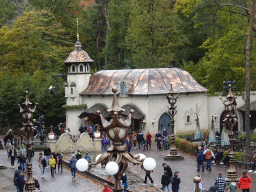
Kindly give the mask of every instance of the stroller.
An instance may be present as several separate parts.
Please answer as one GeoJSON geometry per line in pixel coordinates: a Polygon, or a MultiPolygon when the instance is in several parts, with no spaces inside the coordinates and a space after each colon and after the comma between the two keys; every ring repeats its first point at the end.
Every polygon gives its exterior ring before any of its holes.
{"type": "Polygon", "coordinates": [[[163,144],[165,150],[166,148],[166,150],[170,148],[169,141],[168,137],[165,137],[163,140],[163,144]]]}

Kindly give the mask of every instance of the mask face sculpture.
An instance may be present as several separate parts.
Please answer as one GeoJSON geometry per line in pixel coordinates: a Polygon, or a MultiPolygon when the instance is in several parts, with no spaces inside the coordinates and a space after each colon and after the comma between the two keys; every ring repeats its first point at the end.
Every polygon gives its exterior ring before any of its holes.
{"type": "Polygon", "coordinates": [[[114,189],[115,191],[120,190],[122,190],[120,179],[123,174],[127,168],[128,166],[128,162],[130,162],[134,164],[142,164],[143,160],[139,160],[139,158],[137,157],[132,156],[128,151],[127,153],[127,145],[123,146],[121,142],[125,140],[127,133],[127,129],[131,124],[131,116],[134,111],[135,110],[131,110],[130,113],[126,119],[124,119],[122,113],[125,111],[119,105],[117,99],[117,89],[113,87],[112,92],[114,93],[112,105],[110,109],[108,110],[111,114],[112,120],[108,121],[101,115],[100,111],[97,111],[97,113],[100,117],[102,122],[103,127],[107,130],[107,134],[110,140],[114,141],[113,142],[109,148],[108,148],[106,153],[102,154],[98,160],[94,163],[93,164],[95,165],[100,163],[103,165],[110,163],[115,164],[112,162],[115,162],[118,166],[118,170],[116,174],[114,174],[115,182],[114,189]]]}

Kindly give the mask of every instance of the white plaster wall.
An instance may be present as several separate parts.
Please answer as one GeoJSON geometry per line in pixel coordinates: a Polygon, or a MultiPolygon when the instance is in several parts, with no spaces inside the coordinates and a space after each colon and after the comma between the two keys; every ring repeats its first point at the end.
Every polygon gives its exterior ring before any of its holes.
{"type": "Polygon", "coordinates": [[[80,134],[79,129],[80,125],[81,127],[82,121],[78,116],[85,110],[67,110],[66,113],[66,128],[70,128],[70,133],[73,135],[78,135],[80,134]]]}

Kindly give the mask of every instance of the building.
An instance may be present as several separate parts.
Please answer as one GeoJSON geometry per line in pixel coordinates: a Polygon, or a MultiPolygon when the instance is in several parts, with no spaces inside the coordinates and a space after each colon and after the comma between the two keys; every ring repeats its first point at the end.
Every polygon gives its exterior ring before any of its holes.
{"type": "MultiPolygon", "coordinates": [[[[222,128],[222,121],[225,115],[224,106],[218,96],[210,96],[206,94],[207,89],[197,83],[193,77],[187,72],[178,68],[161,68],[139,69],[103,70],[97,72],[91,75],[90,71],[91,65],[94,61],[90,57],[82,48],[81,43],[77,41],[75,48],[64,62],[68,68],[67,81],[65,85],[65,96],[67,100],[67,106],[71,106],[66,110],[66,127],[71,129],[71,134],[78,135],[80,126],[88,126],[88,124],[101,124],[99,117],[95,111],[100,110],[104,117],[108,118],[110,114],[107,110],[111,105],[113,93],[111,89],[115,86],[118,90],[118,100],[120,105],[125,111],[126,116],[132,108],[135,112],[132,116],[133,122],[129,131],[140,130],[145,133],[149,132],[153,134],[166,128],[169,134],[171,134],[171,117],[167,114],[168,106],[166,95],[169,91],[171,83],[175,92],[180,93],[176,103],[178,112],[175,117],[175,132],[184,131],[195,130],[196,127],[195,122],[196,114],[198,114],[201,129],[207,129],[211,126],[211,121],[214,120],[215,129],[221,132],[222,128]]],[[[245,103],[241,96],[237,98],[237,108],[236,112],[238,120],[238,124],[233,131],[243,131],[243,127],[244,111],[243,107],[245,103]]],[[[251,93],[251,101],[256,101],[255,93],[251,93]]],[[[252,122],[252,129],[255,129],[255,122],[252,122]]],[[[256,116],[253,112],[252,117],[256,116]]]]}

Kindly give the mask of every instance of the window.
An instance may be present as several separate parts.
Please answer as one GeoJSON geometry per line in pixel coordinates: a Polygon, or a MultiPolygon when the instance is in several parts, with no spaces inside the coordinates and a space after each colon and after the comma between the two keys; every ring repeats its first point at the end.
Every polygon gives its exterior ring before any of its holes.
{"type": "Polygon", "coordinates": [[[90,72],[89,65],[88,63],[86,66],[86,72],[90,72]]]}
{"type": "Polygon", "coordinates": [[[71,88],[71,94],[73,94],[73,88],[71,88]]]}
{"type": "Polygon", "coordinates": [[[72,67],[72,72],[76,72],[76,69],[74,64],[72,67]]]}
{"type": "Polygon", "coordinates": [[[190,122],[190,116],[188,114],[187,118],[187,122],[190,122]]]}
{"type": "Polygon", "coordinates": [[[120,84],[120,97],[125,97],[126,95],[127,89],[127,85],[125,81],[122,81],[120,84]]]}
{"type": "Polygon", "coordinates": [[[83,65],[80,65],[80,72],[83,72],[84,70],[84,69],[83,65]]]}

